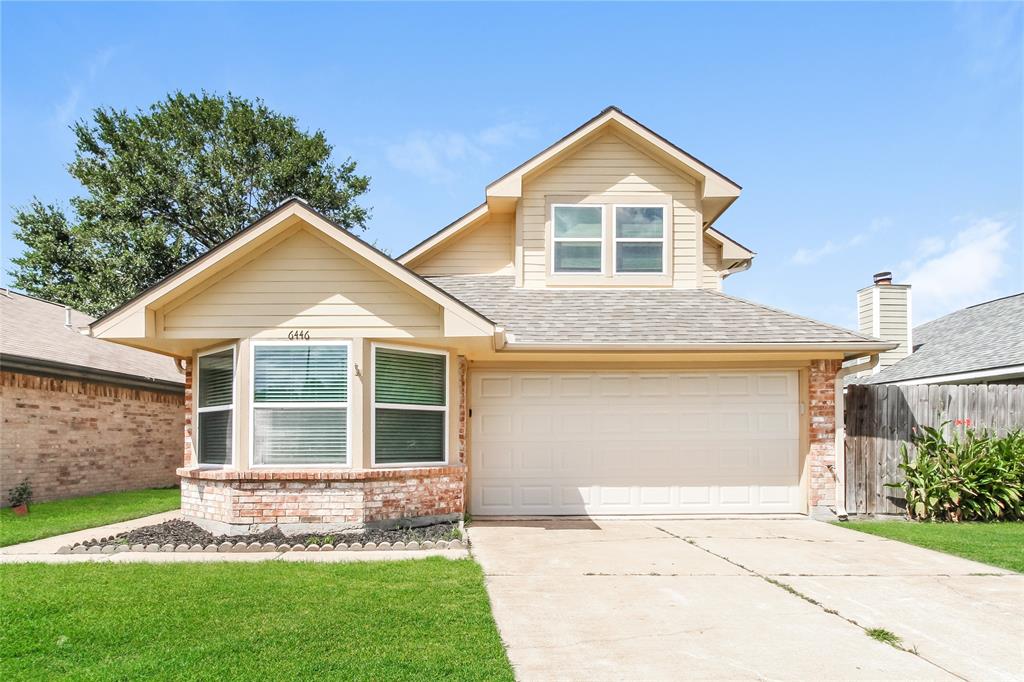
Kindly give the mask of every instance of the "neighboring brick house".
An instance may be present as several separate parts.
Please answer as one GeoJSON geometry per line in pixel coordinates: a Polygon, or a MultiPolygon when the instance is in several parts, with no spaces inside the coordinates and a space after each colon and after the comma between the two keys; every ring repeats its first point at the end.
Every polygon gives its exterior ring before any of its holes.
{"type": "Polygon", "coordinates": [[[896,348],[896,344],[722,294],[722,280],[749,268],[755,254],[719,230],[715,224],[741,193],[737,184],[615,108],[611,107],[485,188],[485,202],[397,258],[391,258],[315,211],[301,198],[290,198],[239,233],[91,325],[92,336],[180,357],[188,366],[182,512],[208,528],[245,530],[277,525],[290,530],[457,518],[467,511],[476,516],[840,513],[843,457],[836,457],[843,363],[896,348]]]}
{"type": "Polygon", "coordinates": [[[0,410],[3,416],[0,437],[0,491],[5,505],[9,489],[26,478],[31,482],[35,502],[113,491],[176,485],[175,469],[181,464],[181,434],[184,423],[184,375],[176,369],[175,359],[85,336],[78,330],[92,322],[93,318],[63,306],[3,289],[0,293],[0,410]]]}

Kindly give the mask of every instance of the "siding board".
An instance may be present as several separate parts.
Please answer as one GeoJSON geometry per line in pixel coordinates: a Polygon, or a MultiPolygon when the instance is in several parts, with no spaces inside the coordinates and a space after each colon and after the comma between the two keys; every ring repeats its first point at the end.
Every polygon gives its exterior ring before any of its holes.
{"type": "Polygon", "coordinates": [[[510,215],[497,215],[490,218],[487,222],[469,229],[465,235],[458,237],[422,262],[414,266],[414,271],[423,276],[479,274],[511,274],[513,270],[514,217],[510,215]]]}
{"type": "Polygon", "coordinates": [[[672,207],[671,227],[673,235],[670,251],[673,267],[673,286],[690,288],[700,286],[703,274],[699,270],[704,253],[698,251],[699,205],[696,182],[692,178],[677,173],[612,133],[598,138],[545,172],[524,184],[521,208],[523,223],[523,269],[524,285],[528,287],[545,287],[547,275],[547,197],[562,195],[589,196],[641,196],[645,194],[671,197],[672,207]]]}
{"type": "Polygon", "coordinates": [[[421,299],[370,266],[305,230],[301,230],[247,264],[209,286],[193,297],[164,312],[162,333],[169,338],[239,338],[260,335],[279,336],[291,328],[317,329],[326,335],[396,337],[439,336],[441,324],[440,308],[435,304],[421,299]]]}

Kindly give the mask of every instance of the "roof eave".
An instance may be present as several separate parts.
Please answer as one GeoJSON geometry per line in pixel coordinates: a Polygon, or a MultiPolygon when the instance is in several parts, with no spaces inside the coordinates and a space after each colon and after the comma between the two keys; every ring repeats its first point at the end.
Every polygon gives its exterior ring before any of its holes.
{"type": "Polygon", "coordinates": [[[847,359],[853,359],[895,349],[899,344],[886,342],[874,343],[846,343],[842,342],[824,343],[654,343],[647,344],[635,343],[542,343],[520,342],[509,340],[503,350],[509,351],[546,352],[602,352],[695,351],[722,352],[764,352],[809,351],[842,352],[847,359]]]}

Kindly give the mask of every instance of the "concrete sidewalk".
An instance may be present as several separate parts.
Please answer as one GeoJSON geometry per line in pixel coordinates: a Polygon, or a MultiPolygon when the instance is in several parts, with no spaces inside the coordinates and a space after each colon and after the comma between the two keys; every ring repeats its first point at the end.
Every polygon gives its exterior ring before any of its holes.
{"type": "Polygon", "coordinates": [[[0,548],[0,562],[5,555],[42,555],[55,554],[60,547],[109,536],[143,527],[157,524],[181,517],[180,510],[165,512],[116,523],[73,532],[0,548]]]}
{"type": "Polygon", "coordinates": [[[830,525],[806,520],[554,520],[491,522],[477,520],[469,529],[474,556],[483,565],[494,614],[519,680],[827,679],[832,680],[1024,680],[1024,575],[830,525]],[[899,649],[871,638],[867,628],[885,628],[902,639],[899,649]]]}

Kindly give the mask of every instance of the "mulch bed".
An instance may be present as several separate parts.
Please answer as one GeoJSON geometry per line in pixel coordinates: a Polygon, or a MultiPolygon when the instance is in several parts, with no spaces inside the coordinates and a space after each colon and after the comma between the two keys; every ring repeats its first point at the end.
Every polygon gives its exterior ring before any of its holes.
{"type": "Polygon", "coordinates": [[[173,519],[163,523],[144,527],[112,536],[95,539],[73,545],[87,547],[124,544],[129,545],[207,545],[225,543],[259,543],[321,545],[340,543],[383,543],[436,541],[462,539],[457,523],[445,523],[412,528],[374,529],[341,533],[306,533],[286,535],[277,526],[258,534],[234,535],[216,535],[191,522],[180,519],[173,519]]]}

